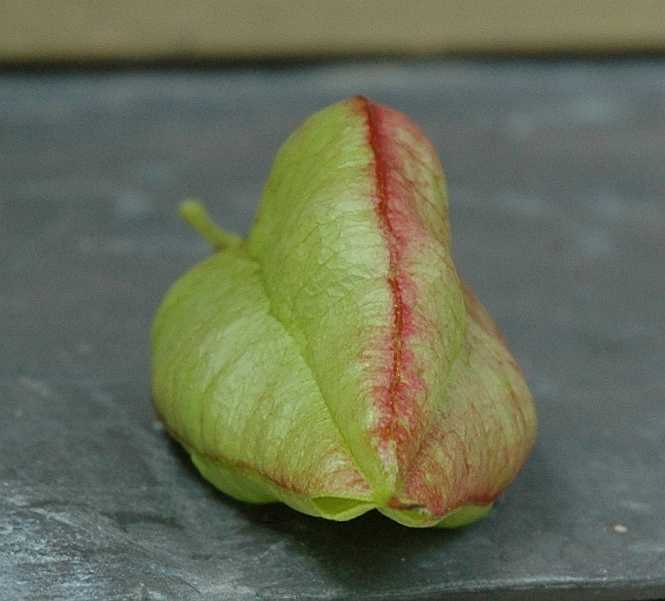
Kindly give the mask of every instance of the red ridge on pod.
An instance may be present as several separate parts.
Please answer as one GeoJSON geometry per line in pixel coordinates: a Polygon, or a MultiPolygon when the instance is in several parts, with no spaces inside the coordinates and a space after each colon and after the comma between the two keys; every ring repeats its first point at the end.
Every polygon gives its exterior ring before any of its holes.
{"type": "Polygon", "coordinates": [[[412,185],[404,179],[403,160],[399,148],[391,136],[391,130],[408,124],[406,118],[396,112],[373,103],[364,97],[357,97],[356,101],[367,122],[368,142],[373,154],[373,167],[376,184],[375,208],[389,253],[389,267],[388,282],[393,300],[393,320],[389,346],[392,357],[384,382],[376,390],[377,402],[380,412],[376,433],[382,447],[395,442],[400,463],[406,459],[404,446],[420,421],[416,396],[424,391],[424,383],[414,369],[414,357],[407,344],[416,330],[412,308],[415,299],[416,287],[410,276],[404,269],[405,256],[411,240],[417,237],[421,228],[415,213],[415,196],[410,189],[412,185]]]}

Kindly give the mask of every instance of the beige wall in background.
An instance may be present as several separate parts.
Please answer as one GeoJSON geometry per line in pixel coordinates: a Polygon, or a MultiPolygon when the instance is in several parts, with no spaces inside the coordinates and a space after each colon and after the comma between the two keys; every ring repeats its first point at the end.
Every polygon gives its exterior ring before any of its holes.
{"type": "Polygon", "coordinates": [[[562,0],[556,1],[500,0],[370,0],[362,1],[326,0],[305,2],[258,0],[143,0],[0,0],[0,61],[115,59],[140,60],[159,58],[213,58],[346,55],[357,53],[406,54],[477,51],[514,52],[665,50],[665,0],[562,0]]]}

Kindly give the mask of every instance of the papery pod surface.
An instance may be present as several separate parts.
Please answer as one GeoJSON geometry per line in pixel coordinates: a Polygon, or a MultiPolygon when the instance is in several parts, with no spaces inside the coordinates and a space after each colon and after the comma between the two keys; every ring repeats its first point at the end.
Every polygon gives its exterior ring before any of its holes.
{"type": "Polygon", "coordinates": [[[280,501],[304,513],[344,521],[374,509],[407,526],[459,526],[483,516],[524,464],[535,439],[536,419],[532,400],[521,372],[491,318],[458,275],[453,260],[443,171],[431,143],[406,116],[360,96],[333,105],[310,117],[281,147],[265,188],[255,223],[245,241],[207,224],[198,207],[189,204],[186,214],[219,249],[173,284],[157,313],[152,332],[153,399],[168,430],[186,449],[203,476],[228,495],[253,504],[280,501]]]}

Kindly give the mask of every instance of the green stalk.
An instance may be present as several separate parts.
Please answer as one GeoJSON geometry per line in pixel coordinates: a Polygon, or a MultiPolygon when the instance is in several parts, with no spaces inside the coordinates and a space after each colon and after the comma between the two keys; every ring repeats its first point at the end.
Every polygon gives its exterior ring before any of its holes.
{"type": "Polygon", "coordinates": [[[208,241],[215,250],[238,247],[242,242],[242,238],[235,234],[226,231],[215,223],[213,221],[203,204],[196,200],[188,199],[180,205],[180,214],[202,237],[208,241]]]}

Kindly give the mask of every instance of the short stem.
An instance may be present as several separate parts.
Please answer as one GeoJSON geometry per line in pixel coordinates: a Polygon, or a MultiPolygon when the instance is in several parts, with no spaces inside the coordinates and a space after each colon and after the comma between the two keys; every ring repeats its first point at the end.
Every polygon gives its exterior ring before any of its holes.
{"type": "Polygon", "coordinates": [[[242,238],[226,231],[213,222],[205,207],[200,202],[193,200],[187,200],[180,205],[180,214],[189,224],[217,250],[228,248],[235,247],[241,244],[242,238]]]}

